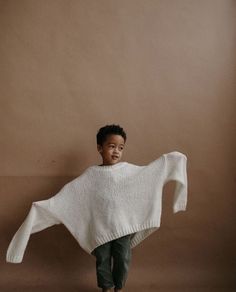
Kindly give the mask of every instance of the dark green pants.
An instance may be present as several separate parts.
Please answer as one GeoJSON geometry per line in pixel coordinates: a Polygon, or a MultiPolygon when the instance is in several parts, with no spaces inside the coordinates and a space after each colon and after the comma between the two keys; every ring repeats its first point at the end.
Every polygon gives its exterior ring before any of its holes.
{"type": "Polygon", "coordinates": [[[97,283],[98,287],[103,288],[113,288],[114,286],[118,289],[120,289],[124,286],[128,276],[128,271],[131,260],[131,248],[130,246],[131,234],[124,236],[111,241],[99,246],[93,250],[91,254],[96,257],[96,265],[97,283]],[[113,260],[113,267],[112,264],[112,258],[113,260]]]}

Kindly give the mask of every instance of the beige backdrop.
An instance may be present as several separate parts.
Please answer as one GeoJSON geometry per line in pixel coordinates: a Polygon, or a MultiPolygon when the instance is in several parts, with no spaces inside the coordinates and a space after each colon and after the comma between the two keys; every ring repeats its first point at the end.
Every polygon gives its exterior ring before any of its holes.
{"type": "Polygon", "coordinates": [[[31,236],[22,264],[9,264],[5,262],[6,251],[11,239],[25,218],[33,201],[50,198],[67,182],[79,175],[89,166],[101,162],[96,146],[96,134],[98,129],[107,124],[115,123],[123,126],[128,135],[127,144],[123,160],[143,166],[164,153],[175,150],[185,153],[188,158],[188,175],[189,193],[187,211],[172,215],[172,205],[174,182],[165,185],[163,201],[164,206],[161,228],[133,250],[132,262],[125,291],[179,291],[183,292],[202,291],[236,291],[235,212],[235,152],[236,40],[236,2],[229,0],[124,0],[120,1],[102,0],[73,1],[63,0],[34,1],[0,0],[0,156],[0,193],[1,197],[0,212],[1,243],[0,274],[0,290],[4,292],[96,291],[95,258],[83,251],[63,224],[51,227],[31,236]]]}

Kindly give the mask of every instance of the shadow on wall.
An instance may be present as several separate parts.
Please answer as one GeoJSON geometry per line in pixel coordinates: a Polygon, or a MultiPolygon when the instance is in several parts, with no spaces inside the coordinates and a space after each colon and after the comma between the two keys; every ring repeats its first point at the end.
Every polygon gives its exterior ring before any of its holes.
{"type": "Polygon", "coordinates": [[[89,292],[96,291],[96,282],[95,259],[84,251],[79,245],[64,225],[61,224],[52,226],[37,233],[32,234],[26,248],[22,263],[17,264],[7,263],[5,265],[5,272],[14,276],[12,283],[10,282],[2,286],[4,281],[0,285],[0,291],[9,292],[25,292],[29,291],[40,292],[55,291],[60,292],[80,291],[89,292]],[[31,273],[30,282],[27,278],[29,272],[31,273]],[[18,276],[16,278],[15,272],[18,276]]]}

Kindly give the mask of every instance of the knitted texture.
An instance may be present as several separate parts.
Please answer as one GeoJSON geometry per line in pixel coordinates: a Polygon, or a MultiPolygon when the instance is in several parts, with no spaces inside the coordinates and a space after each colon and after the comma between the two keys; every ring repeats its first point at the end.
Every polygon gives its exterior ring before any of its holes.
{"type": "Polygon", "coordinates": [[[183,154],[177,151],[173,151],[162,155],[157,159],[144,166],[137,165],[126,162],[120,162],[116,164],[102,166],[94,165],[89,167],[79,176],[70,182],[63,186],[59,192],[49,199],[33,202],[28,215],[12,239],[8,248],[6,258],[6,262],[18,263],[22,262],[24,254],[30,235],[56,224],[63,224],[70,232],[85,251],[90,254],[98,246],[114,239],[128,234],[132,234],[131,241],[131,249],[136,246],[153,232],[159,228],[162,208],[162,194],[164,185],[169,181],[176,180],[174,195],[173,208],[173,213],[186,210],[187,198],[187,176],[186,169],[187,157],[183,154]]]}

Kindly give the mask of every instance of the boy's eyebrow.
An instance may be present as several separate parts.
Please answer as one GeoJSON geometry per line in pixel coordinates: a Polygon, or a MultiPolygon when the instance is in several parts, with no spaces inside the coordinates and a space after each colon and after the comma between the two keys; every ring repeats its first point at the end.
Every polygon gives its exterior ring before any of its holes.
{"type": "MultiPolygon", "coordinates": [[[[109,143],[108,145],[114,144],[116,143],[111,143],[113,142],[109,143]]],[[[124,146],[124,144],[122,143],[119,145],[124,146]]]]}

